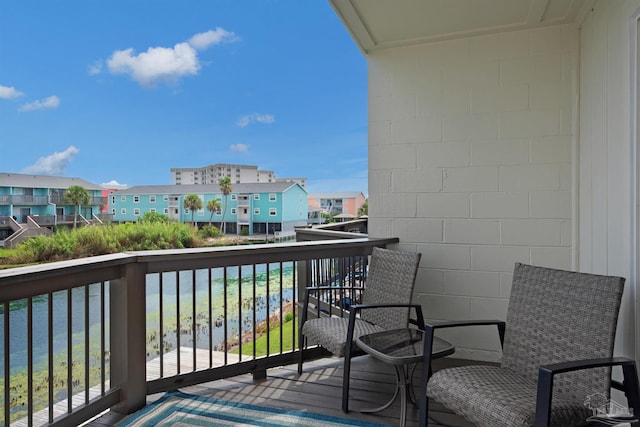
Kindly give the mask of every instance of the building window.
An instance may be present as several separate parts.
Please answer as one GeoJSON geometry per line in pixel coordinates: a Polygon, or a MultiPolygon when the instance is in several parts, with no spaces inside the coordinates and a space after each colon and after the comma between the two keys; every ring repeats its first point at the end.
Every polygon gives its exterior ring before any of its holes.
{"type": "Polygon", "coordinates": [[[140,214],[140,209],[138,208],[134,208],[133,214],[135,215],[133,216],[139,216],[140,214]]]}
{"type": "Polygon", "coordinates": [[[115,215],[116,214],[116,210],[114,207],[111,211],[112,215],[115,215]]]}
{"type": "Polygon", "coordinates": [[[150,211],[148,212],[155,213],[156,213],[156,209],[154,208],[150,208],[150,211]]]}
{"type": "Polygon", "coordinates": [[[135,203],[139,203],[140,199],[140,197],[138,196],[134,196],[133,198],[133,202],[135,203]]]}
{"type": "Polygon", "coordinates": [[[253,200],[260,200],[260,195],[259,193],[255,193],[253,198],[255,199],[253,200]]]}
{"type": "Polygon", "coordinates": [[[164,208],[163,211],[164,214],[167,215],[169,214],[169,208],[164,208]]]}
{"type": "Polygon", "coordinates": [[[111,198],[111,203],[114,204],[116,203],[116,198],[117,197],[113,196],[111,198]]]}
{"type": "Polygon", "coordinates": [[[149,198],[149,202],[152,203],[156,203],[156,196],[154,195],[150,195],[149,198]]]}
{"type": "Polygon", "coordinates": [[[185,208],[184,211],[185,214],[189,214],[190,213],[189,209],[185,208]]]}
{"type": "Polygon", "coordinates": [[[168,201],[169,200],[169,196],[168,195],[164,195],[163,198],[164,201],[168,201]]]}
{"type": "Polygon", "coordinates": [[[126,215],[126,208],[122,208],[121,210],[121,214],[124,215],[126,215]]]}
{"type": "Polygon", "coordinates": [[[277,214],[277,209],[275,208],[270,208],[269,211],[269,216],[276,216],[277,214]]]}
{"type": "Polygon", "coordinates": [[[231,194],[231,200],[233,201],[237,200],[237,194],[231,194]]]}
{"type": "Polygon", "coordinates": [[[121,197],[121,201],[124,202],[126,201],[126,196],[122,195],[121,197]]]}
{"type": "Polygon", "coordinates": [[[231,214],[234,215],[236,214],[236,208],[231,208],[231,214]]]}
{"type": "Polygon", "coordinates": [[[254,215],[260,215],[260,208],[254,208],[254,212],[253,210],[254,215]]]}
{"type": "Polygon", "coordinates": [[[269,196],[269,201],[271,202],[275,202],[277,199],[277,197],[275,193],[270,193],[269,196]]]}

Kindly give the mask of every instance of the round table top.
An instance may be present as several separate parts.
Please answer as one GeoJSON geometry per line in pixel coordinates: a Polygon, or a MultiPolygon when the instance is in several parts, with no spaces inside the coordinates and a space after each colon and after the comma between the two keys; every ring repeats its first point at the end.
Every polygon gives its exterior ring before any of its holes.
{"type": "MultiPolygon", "coordinates": [[[[359,336],[356,340],[356,344],[365,352],[387,363],[394,364],[405,364],[416,363],[422,360],[423,350],[424,345],[423,340],[424,332],[420,330],[411,328],[404,328],[402,329],[391,330],[359,336]]],[[[434,336],[432,354],[432,359],[443,357],[454,353],[455,349],[451,343],[434,336]]]]}

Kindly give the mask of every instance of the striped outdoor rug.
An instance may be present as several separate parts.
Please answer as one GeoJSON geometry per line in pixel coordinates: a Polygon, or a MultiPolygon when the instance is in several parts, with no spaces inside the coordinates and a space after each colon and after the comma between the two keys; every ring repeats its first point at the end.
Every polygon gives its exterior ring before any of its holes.
{"type": "Polygon", "coordinates": [[[356,426],[383,427],[384,425],[300,411],[274,408],[256,405],[220,400],[176,391],[166,393],[161,398],[120,422],[116,427],[157,426],[301,426],[317,427],[334,426],[356,426]]]}

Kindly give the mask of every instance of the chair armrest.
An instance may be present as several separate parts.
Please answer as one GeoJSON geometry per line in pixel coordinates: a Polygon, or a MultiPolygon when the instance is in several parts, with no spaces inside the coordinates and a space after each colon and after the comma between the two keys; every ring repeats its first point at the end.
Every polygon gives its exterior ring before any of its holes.
{"type": "Polygon", "coordinates": [[[538,372],[538,380],[537,393],[535,426],[547,426],[550,420],[554,375],[559,374],[592,368],[621,366],[623,373],[623,382],[612,381],[612,387],[624,391],[634,415],[640,414],[640,387],[635,360],[623,357],[616,357],[612,358],[605,358],[578,360],[544,365],[539,367],[538,372]]]}

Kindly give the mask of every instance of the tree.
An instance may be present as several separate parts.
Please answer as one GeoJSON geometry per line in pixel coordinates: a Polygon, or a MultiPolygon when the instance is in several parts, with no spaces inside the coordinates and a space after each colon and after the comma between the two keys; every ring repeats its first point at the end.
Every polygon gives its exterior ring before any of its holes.
{"type": "Polygon", "coordinates": [[[358,216],[368,215],[368,198],[360,207],[357,212],[358,216]]]}
{"type": "Polygon", "coordinates": [[[215,199],[211,199],[207,202],[206,209],[211,213],[210,216],[209,225],[211,225],[214,212],[219,212],[219,211],[221,207],[220,203],[215,199]]]}
{"type": "Polygon", "coordinates": [[[79,213],[79,207],[82,205],[87,205],[91,202],[91,197],[89,193],[86,189],[81,186],[77,185],[73,185],[66,190],[64,194],[64,201],[75,206],[74,224],[73,227],[76,228],[77,226],[77,217],[79,213]]]}
{"type": "Polygon", "coordinates": [[[225,201],[224,208],[222,216],[222,223],[223,233],[226,233],[225,217],[228,204],[228,195],[233,191],[233,187],[231,183],[231,179],[229,177],[225,177],[219,180],[220,191],[222,192],[225,197],[225,201]]]}
{"type": "Polygon", "coordinates": [[[192,218],[192,223],[195,225],[194,215],[196,210],[202,209],[202,199],[196,194],[189,194],[184,197],[183,205],[185,209],[190,209],[192,218]]]}

